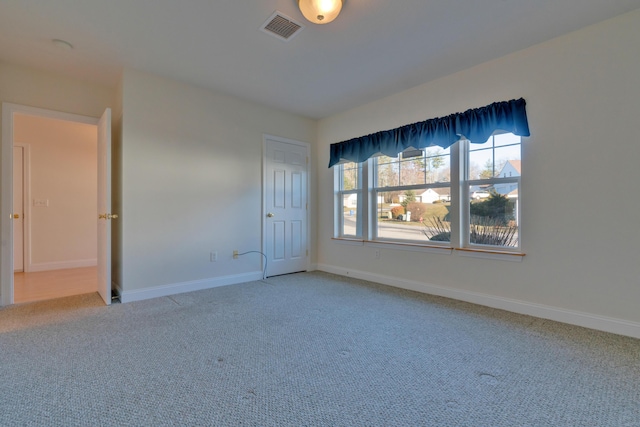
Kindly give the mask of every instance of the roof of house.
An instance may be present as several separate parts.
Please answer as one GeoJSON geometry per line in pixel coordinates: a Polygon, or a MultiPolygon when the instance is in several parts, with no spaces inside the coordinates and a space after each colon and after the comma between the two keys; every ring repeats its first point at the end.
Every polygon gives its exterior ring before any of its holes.
{"type": "Polygon", "coordinates": [[[418,194],[424,194],[430,191],[434,192],[439,195],[446,195],[450,194],[451,191],[449,187],[435,187],[433,188],[429,188],[418,194]]]}
{"type": "Polygon", "coordinates": [[[503,171],[505,166],[508,164],[510,164],[520,175],[521,173],[521,160],[508,160],[504,167],[503,165],[503,171]]]}

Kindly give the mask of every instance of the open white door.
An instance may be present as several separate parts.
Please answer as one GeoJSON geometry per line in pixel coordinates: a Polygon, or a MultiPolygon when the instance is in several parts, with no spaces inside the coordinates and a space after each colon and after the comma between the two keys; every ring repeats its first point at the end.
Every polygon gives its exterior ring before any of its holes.
{"type": "Polygon", "coordinates": [[[308,270],[308,223],[307,219],[308,167],[307,163],[309,146],[300,142],[265,136],[264,166],[264,178],[263,187],[265,216],[264,221],[264,247],[268,262],[266,276],[272,276],[297,272],[308,270]]]}
{"type": "Polygon", "coordinates": [[[111,219],[118,216],[111,215],[111,109],[107,108],[100,119],[97,130],[98,134],[98,165],[97,169],[98,173],[98,190],[97,195],[98,219],[98,252],[98,292],[108,306],[111,302],[111,219]]]}
{"type": "Polygon", "coordinates": [[[13,253],[14,257],[14,272],[24,272],[24,267],[24,196],[23,192],[24,188],[24,151],[22,146],[14,146],[13,150],[13,233],[14,249],[13,253]]]}

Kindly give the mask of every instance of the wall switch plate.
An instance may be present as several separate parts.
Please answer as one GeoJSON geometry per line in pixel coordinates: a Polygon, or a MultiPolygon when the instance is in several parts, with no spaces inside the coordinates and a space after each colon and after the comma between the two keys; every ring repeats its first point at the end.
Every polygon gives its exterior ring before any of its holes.
{"type": "Polygon", "coordinates": [[[33,206],[48,207],[49,203],[49,200],[47,199],[34,199],[33,202],[33,206]]]}

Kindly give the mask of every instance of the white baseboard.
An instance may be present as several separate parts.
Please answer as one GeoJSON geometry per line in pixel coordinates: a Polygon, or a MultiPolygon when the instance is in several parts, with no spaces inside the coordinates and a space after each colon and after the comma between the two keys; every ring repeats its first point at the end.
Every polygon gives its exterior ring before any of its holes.
{"type": "Polygon", "coordinates": [[[56,270],[77,268],[92,267],[97,265],[97,259],[86,259],[84,260],[76,260],[56,262],[40,263],[33,263],[27,266],[26,272],[35,272],[56,270]]]}
{"type": "Polygon", "coordinates": [[[166,296],[218,287],[254,281],[262,279],[262,271],[256,272],[213,278],[159,286],[137,290],[126,291],[117,286],[116,288],[120,296],[120,302],[125,303],[153,298],[166,296]]]}
{"type": "Polygon", "coordinates": [[[321,271],[364,280],[395,287],[454,299],[517,313],[579,326],[636,338],[640,338],[640,323],[586,313],[512,299],[499,297],[468,291],[449,288],[415,281],[406,280],[328,265],[318,264],[317,269],[321,271]]]}

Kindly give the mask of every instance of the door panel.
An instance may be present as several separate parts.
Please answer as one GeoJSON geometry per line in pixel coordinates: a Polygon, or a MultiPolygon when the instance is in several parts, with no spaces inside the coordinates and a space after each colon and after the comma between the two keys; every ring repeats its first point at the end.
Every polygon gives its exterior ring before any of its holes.
{"type": "Polygon", "coordinates": [[[303,197],[303,190],[302,185],[303,177],[300,172],[294,171],[291,175],[291,194],[292,198],[291,203],[291,209],[303,209],[304,207],[302,203],[303,197]]]}
{"type": "Polygon", "coordinates": [[[286,241],[285,228],[285,223],[282,221],[273,221],[273,233],[272,256],[272,261],[280,261],[284,260],[285,254],[286,241]]]}
{"type": "Polygon", "coordinates": [[[307,251],[307,160],[308,150],[307,146],[297,143],[271,138],[265,138],[265,180],[264,184],[265,234],[264,246],[267,258],[267,276],[283,274],[307,270],[308,266],[307,251]]]}
{"type": "Polygon", "coordinates": [[[285,184],[286,170],[274,170],[274,174],[273,185],[274,192],[273,207],[278,208],[285,209],[285,194],[286,188],[285,184]]]}
{"type": "Polygon", "coordinates": [[[304,257],[303,248],[303,232],[302,228],[303,224],[302,221],[292,220],[290,225],[291,231],[290,233],[291,237],[291,257],[294,259],[298,259],[304,257]]]}

